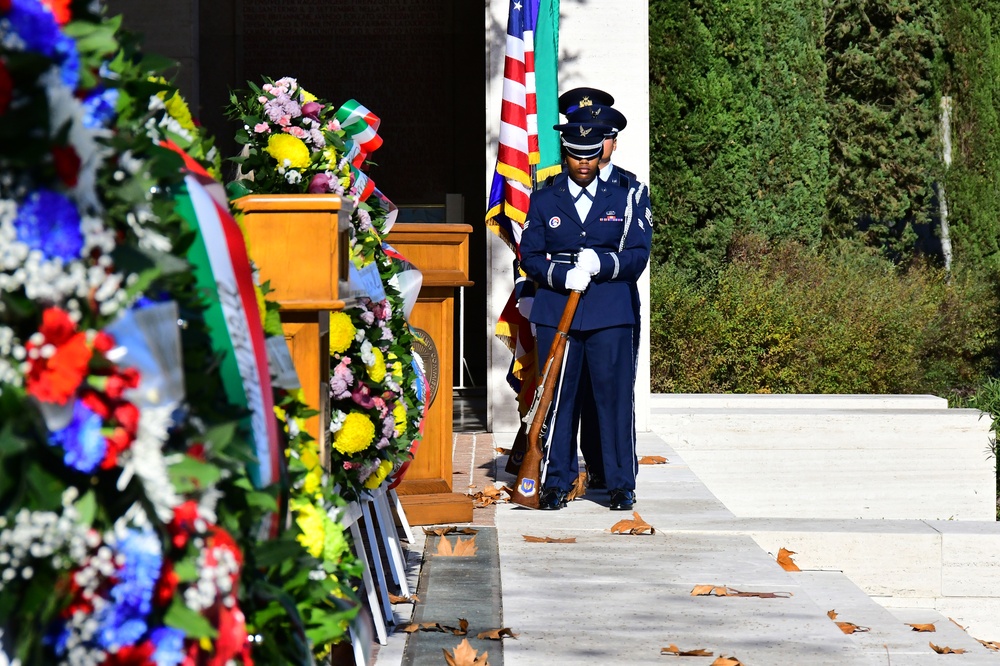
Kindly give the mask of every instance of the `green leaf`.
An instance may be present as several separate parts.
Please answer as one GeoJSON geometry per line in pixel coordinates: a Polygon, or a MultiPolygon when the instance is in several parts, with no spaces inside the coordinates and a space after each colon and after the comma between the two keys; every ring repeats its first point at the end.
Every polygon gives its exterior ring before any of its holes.
{"type": "Polygon", "coordinates": [[[180,581],[185,582],[196,581],[199,577],[199,572],[196,560],[193,558],[186,558],[175,563],[174,567],[174,571],[177,575],[180,581]]]}
{"type": "Polygon", "coordinates": [[[93,490],[89,490],[75,503],[75,507],[79,514],[81,524],[88,527],[92,525],[97,513],[97,504],[96,495],[93,490]]]}
{"type": "Polygon", "coordinates": [[[200,461],[190,456],[184,456],[181,460],[169,467],[169,474],[172,482],[180,493],[184,493],[206,488],[216,483],[221,477],[221,470],[214,465],[200,461]]]}
{"type": "Polygon", "coordinates": [[[302,557],[305,551],[301,545],[292,538],[282,538],[260,543],[254,550],[255,559],[258,566],[269,567],[302,557]]]}
{"type": "Polygon", "coordinates": [[[197,612],[185,606],[179,598],[175,598],[164,617],[164,623],[168,626],[181,630],[190,638],[216,638],[218,634],[207,619],[197,612]]]}

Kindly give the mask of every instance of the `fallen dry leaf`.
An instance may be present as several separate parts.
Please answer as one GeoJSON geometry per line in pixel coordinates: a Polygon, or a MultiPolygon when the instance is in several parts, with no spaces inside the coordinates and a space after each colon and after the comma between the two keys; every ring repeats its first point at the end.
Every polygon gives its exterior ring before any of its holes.
{"type": "Polygon", "coordinates": [[[483,491],[471,495],[474,501],[474,508],[483,508],[494,505],[500,502],[505,502],[509,500],[509,494],[506,487],[501,488],[497,488],[493,486],[486,486],[483,491]]]}
{"type": "Polygon", "coordinates": [[[467,539],[458,538],[453,547],[450,540],[445,537],[439,539],[436,555],[442,556],[463,557],[473,556],[477,553],[477,548],[475,544],[475,535],[467,539]]]}
{"type": "Polygon", "coordinates": [[[797,554],[793,551],[790,551],[782,547],[779,551],[777,557],[777,562],[785,571],[792,572],[799,572],[800,568],[795,564],[791,557],[791,555],[797,554]]]}
{"type": "Polygon", "coordinates": [[[793,596],[791,592],[747,592],[738,590],[725,586],[703,585],[696,585],[692,590],[690,596],[716,596],[739,597],[772,598],[788,598],[793,596]]]}
{"type": "Polygon", "coordinates": [[[954,624],[962,630],[967,632],[967,627],[960,624],[953,618],[949,617],[948,619],[954,624]]]}
{"type": "Polygon", "coordinates": [[[643,465],[652,465],[665,464],[669,462],[665,457],[659,456],[644,456],[638,459],[638,464],[643,465]]]}
{"type": "Polygon", "coordinates": [[[448,526],[444,527],[440,527],[431,529],[423,528],[424,533],[427,535],[435,535],[441,537],[445,536],[447,534],[457,533],[459,534],[474,535],[478,533],[478,530],[468,527],[460,529],[455,526],[448,526]]]}
{"type": "Polygon", "coordinates": [[[505,636],[507,636],[515,639],[519,636],[509,628],[506,627],[477,633],[476,639],[500,640],[505,636]]]}
{"type": "Polygon", "coordinates": [[[870,628],[861,626],[848,622],[841,622],[835,622],[844,634],[862,633],[870,631],[870,628]]]}
{"type": "Polygon", "coordinates": [[[915,624],[905,623],[911,627],[913,631],[920,632],[936,632],[936,628],[933,623],[927,624],[915,624]]]}
{"type": "Polygon", "coordinates": [[[586,472],[580,472],[571,489],[567,494],[567,501],[572,501],[585,495],[587,488],[587,476],[586,472]]]}
{"type": "Polygon", "coordinates": [[[684,651],[679,648],[674,644],[669,645],[671,646],[661,648],[661,655],[666,654],[670,654],[678,656],[713,656],[713,652],[703,649],[688,650],[684,651]]]}
{"type": "Polygon", "coordinates": [[[633,512],[633,519],[623,519],[614,524],[611,529],[611,533],[622,534],[654,534],[656,529],[644,521],[637,512],[633,512]]]}
{"type": "Polygon", "coordinates": [[[529,535],[522,535],[525,541],[531,543],[576,543],[576,537],[569,537],[560,539],[546,536],[547,537],[541,537],[529,535]]]}
{"type": "Polygon", "coordinates": [[[511,453],[511,449],[509,448],[496,447],[495,451],[502,455],[508,455],[511,453]]]}
{"type": "Polygon", "coordinates": [[[451,653],[442,648],[448,666],[489,666],[487,658],[489,652],[484,652],[480,657],[477,650],[470,645],[467,639],[463,639],[461,643],[453,649],[451,653]]]}
{"type": "Polygon", "coordinates": [[[417,603],[421,600],[415,595],[406,596],[406,597],[393,594],[389,592],[389,600],[391,604],[410,603],[417,603]]]}
{"type": "Polygon", "coordinates": [[[422,623],[411,623],[400,629],[406,633],[413,633],[419,631],[446,633],[446,628],[439,623],[435,622],[426,622],[422,623]]]}
{"type": "Polygon", "coordinates": [[[955,649],[946,646],[944,647],[940,647],[936,645],[931,642],[929,642],[930,647],[938,654],[963,654],[967,651],[961,648],[955,649]]]}
{"type": "Polygon", "coordinates": [[[988,649],[995,652],[1000,651],[1000,642],[994,641],[987,641],[980,639],[975,639],[988,649]]]}
{"type": "Polygon", "coordinates": [[[835,620],[838,616],[838,615],[834,609],[827,612],[828,617],[832,620],[835,620]]]}
{"type": "Polygon", "coordinates": [[[740,660],[735,657],[720,656],[716,660],[712,662],[711,666],[746,666],[740,660]]]}
{"type": "Polygon", "coordinates": [[[468,626],[469,624],[467,620],[463,618],[459,618],[459,628],[449,627],[444,627],[449,630],[454,634],[463,636],[468,633],[468,626]]]}

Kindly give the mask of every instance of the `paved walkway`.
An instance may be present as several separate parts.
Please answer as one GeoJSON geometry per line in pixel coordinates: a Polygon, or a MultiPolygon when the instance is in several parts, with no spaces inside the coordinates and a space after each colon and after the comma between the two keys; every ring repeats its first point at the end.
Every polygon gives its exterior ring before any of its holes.
{"type": "MultiPolygon", "coordinates": [[[[488,649],[493,666],[553,666],[559,664],[710,664],[720,655],[735,657],[748,666],[885,664],[903,666],[944,663],[1000,664],[1000,654],[991,652],[934,611],[887,611],[873,603],[838,572],[787,573],[749,537],[723,528],[736,520],[663,440],[650,432],[639,436],[638,455],[667,457],[667,464],[640,467],[637,513],[657,530],[652,535],[612,535],[611,525],[631,514],[608,511],[606,493],[592,493],[557,512],[530,511],[509,503],[476,510],[474,523],[484,528],[483,545],[496,543],[496,557],[483,562],[499,562],[499,582],[445,574],[429,579],[438,558],[431,553],[438,537],[425,537],[420,527],[410,552],[416,575],[421,560],[421,599],[413,619],[449,623],[476,612],[477,604],[492,607],[499,603],[503,625],[518,634],[517,640],[469,641],[481,652],[488,649]],[[759,597],[691,596],[691,590],[701,584],[763,594],[759,597]],[[826,614],[836,608],[840,620],[867,627],[869,631],[846,636],[826,614]],[[708,650],[713,659],[661,655],[661,649],[675,644],[681,650],[708,650]],[[528,543],[523,535],[575,539],[575,543],[528,543]],[[937,633],[914,633],[905,623],[936,622],[937,633]],[[935,655],[928,643],[968,650],[963,654],[935,655]]],[[[454,489],[474,493],[493,481],[509,482],[489,434],[456,436],[454,489]]],[[[378,653],[377,665],[445,663],[438,643],[421,652],[406,644],[406,634],[396,633],[378,653]]],[[[408,621],[409,606],[398,608],[401,626],[408,621]]],[[[512,436],[498,435],[498,445],[508,446],[512,436]]],[[[436,635],[456,646],[462,638],[436,635]]],[[[472,633],[497,627],[469,627],[472,633]]]]}

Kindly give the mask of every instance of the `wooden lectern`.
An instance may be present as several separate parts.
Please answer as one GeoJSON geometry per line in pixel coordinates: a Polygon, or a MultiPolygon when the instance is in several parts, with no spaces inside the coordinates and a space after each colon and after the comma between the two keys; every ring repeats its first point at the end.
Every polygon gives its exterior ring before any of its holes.
{"type": "Polygon", "coordinates": [[[338,297],[341,290],[340,282],[347,283],[350,257],[349,240],[350,216],[354,204],[335,195],[303,194],[299,195],[248,195],[233,202],[244,214],[243,223],[254,261],[259,269],[262,282],[270,281],[270,297],[279,303],[282,326],[307,404],[320,413],[306,421],[307,430],[319,443],[322,459],[327,459],[327,435],[329,424],[329,318],[332,311],[343,310],[345,305],[338,297]]]}
{"type": "Polygon", "coordinates": [[[410,525],[424,525],[451,522],[471,522],[473,513],[472,499],[468,494],[452,492],[453,404],[453,336],[455,288],[473,285],[469,280],[469,235],[473,228],[466,224],[432,223],[396,223],[386,240],[421,271],[423,277],[421,290],[409,320],[412,325],[427,332],[435,343],[440,361],[440,380],[435,400],[426,411],[423,436],[415,456],[404,478],[396,489],[410,525]]]}

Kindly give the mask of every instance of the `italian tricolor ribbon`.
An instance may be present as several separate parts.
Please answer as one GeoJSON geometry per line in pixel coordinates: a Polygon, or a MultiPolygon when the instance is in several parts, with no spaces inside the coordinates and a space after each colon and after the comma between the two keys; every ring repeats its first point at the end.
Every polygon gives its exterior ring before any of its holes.
{"type": "Polygon", "coordinates": [[[211,197],[196,174],[185,177],[185,188],[176,195],[177,210],[197,234],[188,252],[198,287],[215,298],[209,301],[205,316],[214,349],[222,354],[221,371],[224,387],[228,400],[250,412],[247,423],[257,461],[248,468],[251,478],[259,488],[279,481],[282,461],[281,442],[273,409],[273,399],[263,327],[259,314],[250,264],[242,231],[227,209],[211,197]]]}

